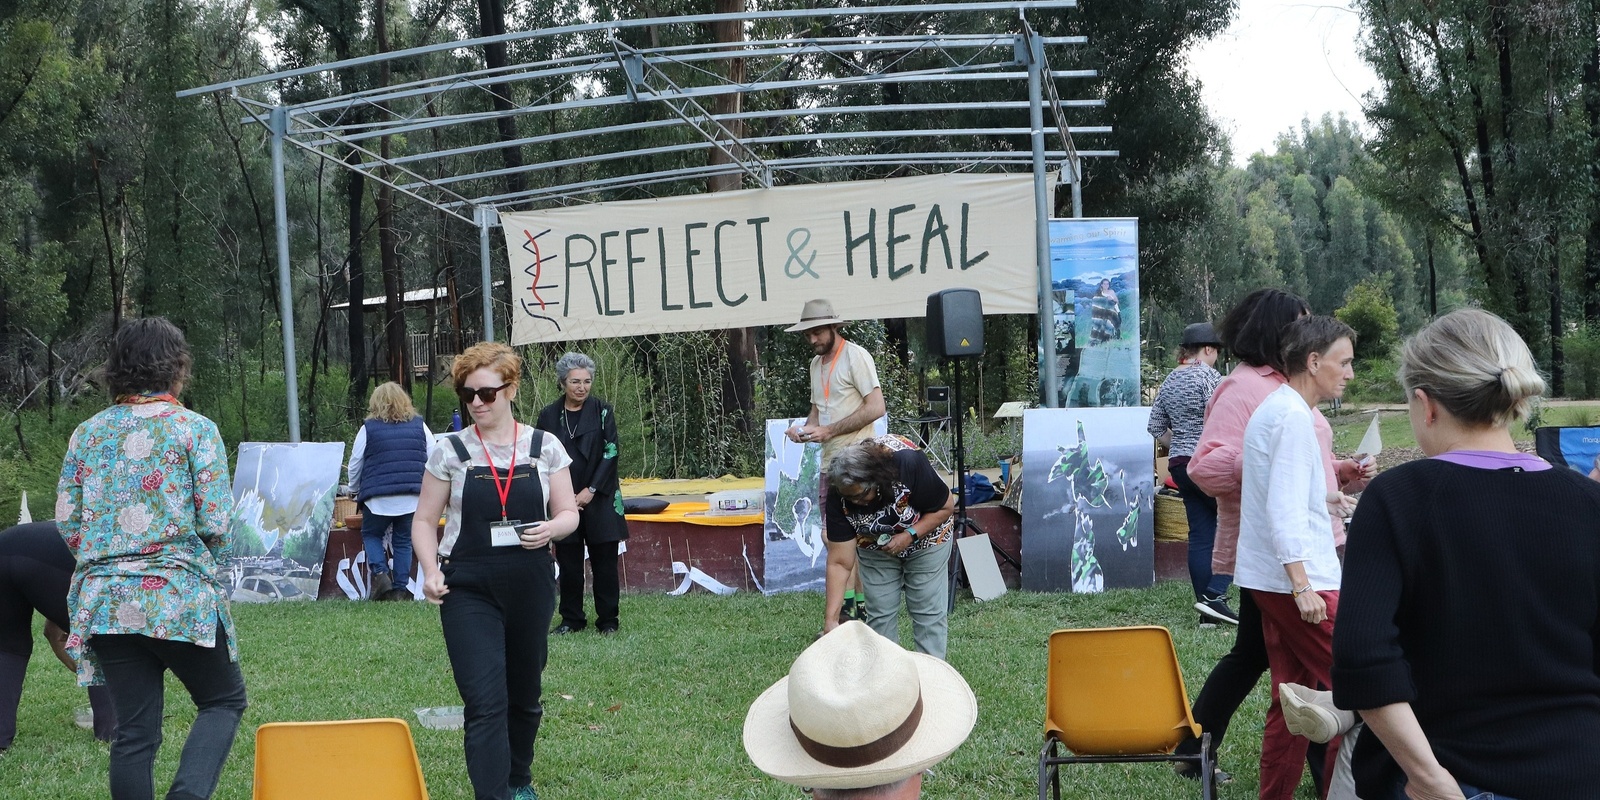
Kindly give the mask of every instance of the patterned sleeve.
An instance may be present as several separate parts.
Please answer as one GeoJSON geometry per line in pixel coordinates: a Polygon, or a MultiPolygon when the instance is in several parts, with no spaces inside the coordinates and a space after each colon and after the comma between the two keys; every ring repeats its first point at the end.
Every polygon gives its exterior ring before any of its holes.
{"type": "Polygon", "coordinates": [[[1170,398],[1170,393],[1167,389],[1172,380],[1170,376],[1163,382],[1158,390],[1158,394],[1151,405],[1151,413],[1147,423],[1147,432],[1154,437],[1159,437],[1168,431],[1172,426],[1166,410],[1166,403],[1170,398]]]}
{"type": "Polygon", "coordinates": [[[445,441],[441,441],[431,446],[425,465],[426,472],[441,480],[448,482],[453,481],[455,472],[461,465],[455,453],[454,446],[445,441]]]}
{"type": "Polygon", "coordinates": [[[83,526],[82,480],[84,465],[79,453],[79,442],[82,429],[81,425],[71,437],[58,481],[58,491],[54,514],[60,534],[76,557],[83,526]]]}
{"type": "Polygon", "coordinates": [[[218,564],[226,563],[231,554],[232,536],[233,499],[226,447],[215,424],[208,419],[200,418],[197,422],[197,430],[191,441],[189,454],[194,486],[194,504],[199,535],[218,564]]]}

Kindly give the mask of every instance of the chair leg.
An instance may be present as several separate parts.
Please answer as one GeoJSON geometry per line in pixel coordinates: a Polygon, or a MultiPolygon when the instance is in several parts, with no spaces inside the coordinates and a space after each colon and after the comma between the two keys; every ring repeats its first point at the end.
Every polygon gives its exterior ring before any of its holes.
{"type": "Polygon", "coordinates": [[[1057,756],[1057,740],[1051,737],[1046,742],[1040,754],[1038,778],[1038,794],[1039,800],[1059,800],[1060,796],[1059,787],[1059,765],[1050,763],[1057,756]]]}
{"type": "Polygon", "coordinates": [[[1201,748],[1200,757],[1202,800],[1215,800],[1216,794],[1216,768],[1210,748],[1210,732],[1203,732],[1201,739],[1201,748]]]}

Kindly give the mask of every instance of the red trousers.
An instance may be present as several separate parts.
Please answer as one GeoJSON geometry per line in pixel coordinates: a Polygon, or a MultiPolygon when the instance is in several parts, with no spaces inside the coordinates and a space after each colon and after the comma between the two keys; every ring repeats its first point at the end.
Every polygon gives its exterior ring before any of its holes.
{"type": "MultiPolygon", "coordinates": [[[[1263,631],[1270,669],[1271,700],[1263,742],[1260,769],[1260,800],[1292,800],[1301,779],[1309,741],[1289,733],[1283,721],[1278,692],[1278,684],[1290,682],[1321,690],[1331,689],[1332,636],[1339,598],[1338,591],[1318,592],[1327,606],[1327,619],[1318,625],[1309,624],[1302,619],[1291,595],[1249,589],[1261,613],[1263,631]]],[[[1324,777],[1332,778],[1341,738],[1337,737],[1328,743],[1324,777]]]]}

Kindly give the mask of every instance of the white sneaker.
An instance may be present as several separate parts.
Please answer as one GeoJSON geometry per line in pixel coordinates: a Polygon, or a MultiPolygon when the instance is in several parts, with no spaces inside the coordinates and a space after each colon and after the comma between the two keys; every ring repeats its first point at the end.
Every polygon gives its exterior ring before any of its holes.
{"type": "Polygon", "coordinates": [[[1314,690],[1296,683],[1283,683],[1279,685],[1279,697],[1286,726],[1291,734],[1304,737],[1314,742],[1325,743],[1349,730],[1355,723],[1355,713],[1336,708],[1333,704],[1331,692],[1314,690]]]}

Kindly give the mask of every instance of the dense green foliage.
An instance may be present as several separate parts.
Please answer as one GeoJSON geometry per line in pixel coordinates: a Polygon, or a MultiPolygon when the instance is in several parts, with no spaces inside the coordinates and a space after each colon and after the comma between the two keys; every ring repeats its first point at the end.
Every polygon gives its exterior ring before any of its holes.
{"type": "Polygon", "coordinates": [[[1600,53],[1600,5],[1574,0],[1496,0],[1486,3],[1469,0],[1361,0],[1355,4],[1365,23],[1364,55],[1380,79],[1366,114],[1373,134],[1368,148],[1377,167],[1368,185],[1389,208],[1415,222],[1436,239],[1453,241],[1469,256],[1473,300],[1510,321],[1548,367],[1555,394],[1565,393],[1567,360],[1562,347],[1571,323],[1600,319],[1600,53]]]}

